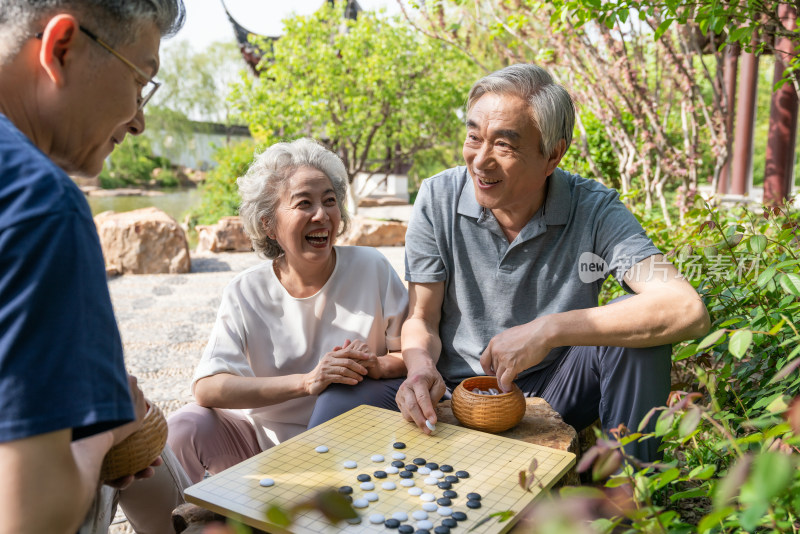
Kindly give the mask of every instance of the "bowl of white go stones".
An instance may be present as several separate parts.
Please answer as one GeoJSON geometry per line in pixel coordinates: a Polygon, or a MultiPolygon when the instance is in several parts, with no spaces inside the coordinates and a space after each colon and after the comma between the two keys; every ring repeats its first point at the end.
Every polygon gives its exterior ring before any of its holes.
{"type": "Polygon", "coordinates": [[[464,427],[492,433],[498,433],[510,429],[521,421],[526,411],[526,402],[524,396],[519,388],[512,384],[511,392],[504,392],[499,388],[496,377],[490,376],[478,376],[465,379],[457,386],[452,395],[452,413],[464,427]]]}

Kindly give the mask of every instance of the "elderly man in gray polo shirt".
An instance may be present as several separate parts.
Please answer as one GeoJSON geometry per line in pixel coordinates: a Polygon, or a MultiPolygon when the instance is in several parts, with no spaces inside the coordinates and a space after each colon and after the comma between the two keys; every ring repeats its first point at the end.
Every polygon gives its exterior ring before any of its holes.
{"type": "MultiPolygon", "coordinates": [[[[463,150],[466,167],[453,168],[422,182],[406,238],[406,279],[409,283],[410,311],[402,332],[402,349],[409,376],[400,386],[395,399],[405,417],[429,433],[424,420],[437,421],[433,404],[466,377],[483,374],[496,375],[502,388],[508,390],[514,381],[526,395],[543,397],[578,431],[599,418],[605,431],[622,423],[635,430],[648,409],[666,402],[670,386],[671,343],[703,335],[709,328],[709,316],[699,296],[655,247],[633,215],[623,206],[614,190],[556,168],[571,142],[575,112],[571,98],[542,68],[519,63],[478,80],[467,97],[467,130],[463,150]],[[598,308],[598,295],[608,273],[634,295],[598,308]]],[[[646,461],[657,457],[656,442],[649,440],[630,445],[627,451],[646,461]]]]}

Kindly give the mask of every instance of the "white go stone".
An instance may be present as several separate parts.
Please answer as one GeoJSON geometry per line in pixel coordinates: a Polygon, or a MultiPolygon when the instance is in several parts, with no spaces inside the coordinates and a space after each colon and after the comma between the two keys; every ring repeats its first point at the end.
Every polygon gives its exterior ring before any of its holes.
{"type": "Polygon", "coordinates": [[[427,427],[431,432],[435,432],[436,430],[436,426],[428,420],[426,419],[425,423],[427,427]]]}
{"type": "Polygon", "coordinates": [[[369,493],[364,494],[364,498],[368,501],[370,502],[374,502],[378,500],[380,498],[379,497],[376,493],[372,492],[367,492],[369,493]]]}
{"type": "Polygon", "coordinates": [[[358,498],[353,501],[352,505],[356,508],[364,508],[368,506],[368,502],[367,499],[363,498],[358,498]]]}
{"type": "Polygon", "coordinates": [[[361,523],[361,518],[359,515],[358,517],[347,519],[346,520],[347,523],[355,525],[361,523]]]}
{"type": "Polygon", "coordinates": [[[324,445],[320,445],[315,448],[315,451],[318,453],[326,453],[330,450],[329,449],[328,447],[324,445]]]}
{"type": "Polygon", "coordinates": [[[415,483],[413,479],[400,479],[400,484],[405,487],[411,487],[415,486],[415,483]]]}
{"type": "Polygon", "coordinates": [[[428,468],[423,466],[418,469],[418,474],[423,475],[429,475],[431,472],[432,471],[428,468]]]}
{"type": "Polygon", "coordinates": [[[369,521],[374,524],[379,524],[384,523],[385,519],[385,517],[381,514],[375,513],[377,514],[371,514],[369,517],[369,521]]]}
{"type": "Polygon", "coordinates": [[[428,520],[422,520],[417,522],[417,525],[418,529],[429,530],[431,530],[434,526],[432,522],[428,520]]]}
{"type": "Polygon", "coordinates": [[[428,513],[422,510],[417,510],[413,512],[412,513],[412,518],[418,521],[424,520],[428,519],[428,513]]]}
{"type": "Polygon", "coordinates": [[[451,508],[447,507],[440,507],[437,509],[437,513],[442,516],[448,516],[452,515],[453,512],[451,508]]]}
{"type": "Polygon", "coordinates": [[[440,479],[444,477],[444,473],[442,471],[438,470],[435,470],[430,473],[431,478],[432,477],[435,478],[440,479]]]}
{"type": "Polygon", "coordinates": [[[438,479],[434,477],[429,477],[424,479],[424,481],[426,485],[437,485],[438,483],[438,479]]]}
{"type": "Polygon", "coordinates": [[[373,455],[371,458],[372,461],[378,463],[383,462],[384,460],[384,456],[380,455],[373,455]]]}
{"type": "Polygon", "coordinates": [[[421,488],[416,487],[412,487],[408,489],[408,493],[413,496],[420,496],[423,492],[421,488]]]}
{"type": "Polygon", "coordinates": [[[264,478],[259,481],[260,486],[265,487],[270,487],[274,485],[275,483],[273,479],[269,478],[264,478]]]}
{"type": "Polygon", "coordinates": [[[397,474],[399,471],[400,470],[396,467],[390,465],[385,468],[384,471],[389,474],[397,474]]]}
{"type": "Polygon", "coordinates": [[[406,456],[404,453],[400,452],[396,452],[392,454],[392,458],[395,460],[403,460],[407,457],[406,456]]]}
{"type": "Polygon", "coordinates": [[[396,489],[396,485],[395,483],[390,481],[386,481],[381,484],[381,487],[385,490],[392,490],[396,489]]]}
{"type": "Polygon", "coordinates": [[[360,484],[360,488],[365,491],[370,491],[374,489],[375,488],[374,483],[370,482],[364,482],[360,484]]]}
{"type": "Polygon", "coordinates": [[[404,512],[397,512],[393,513],[392,518],[397,520],[401,522],[404,522],[408,520],[408,515],[404,512]]]}
{"type": "Polygon", "coordinates": [[[343,466],[348,469],[355,469],[357,466],[357,462],[350,460],[343,462],[343,466]]]}
{"type": "Polygon", "coordinates": [[[434,494],[428,493],[423,493],[420,497],[422,501],[430,502],[434,501],[436,498],[434,494]]]}
{"type": "Polygon", "coordinates": [[[426,502],[422,504],[423,511],[424,510],[430,512],[436,511],[438,509],[438,505],[436,503],[432,502],[426,502]]]}

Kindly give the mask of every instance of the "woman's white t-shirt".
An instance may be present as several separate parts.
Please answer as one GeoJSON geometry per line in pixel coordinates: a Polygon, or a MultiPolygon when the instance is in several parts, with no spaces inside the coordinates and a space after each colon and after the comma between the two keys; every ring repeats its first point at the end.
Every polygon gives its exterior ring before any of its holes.
{"type": "MultiPolygon", "coordinates": [[[[311,372],[324,354],[348,340],[362,339],[367,342],[371,351],[380,356],[400,349],[400,331],[408,309],[408,292],[387,259],[374,248],[347,246],[335,247],[336,264],[330,277],[317,294],[304,298],[293,298],[281,284],[274,272],[271,259],[238,274],[225,289],[212,333],[194,376],[192,388],[199,379],[219,373],[227,373],[247,377],[280,376],[311,372]]],[[[305,431],[317,396],[307,396],[264,407],[242,410],[255,427],[260,446],[265,449],[305,431]]]]}

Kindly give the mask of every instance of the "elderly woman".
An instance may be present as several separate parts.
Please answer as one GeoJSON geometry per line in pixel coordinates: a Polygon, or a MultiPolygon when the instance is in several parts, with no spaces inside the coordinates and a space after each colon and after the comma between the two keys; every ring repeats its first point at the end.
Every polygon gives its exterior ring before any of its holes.
{"type": "MultiPolygon", "coordinates": [[[[406,374],[400,351],[400,330],[408,307],[407,291],[385,257],[372,248],[334,246],[335,239],[347,228],[348,218],[343,206],[347,183],[347,173],[341,159],[309,138],[277,144],[258,155],[246,175],[238,180],[241,199],[240,215],[256,251],[268,260],[235,276],[224,292],[214,329],[194,376],[193,391],[197,404],[189,404],[169,419],[169,442],[193,482],[201,480],[206,470],[214,474],[306,430],[317,396],[332,385],[349,388],[371,379],[397,378],[406,374]]],[[[352,405],[385,388],[358,386],[352,405]]],[[[369,398],[369,403],[396,409],[392,394],[383,399],[369,398]]],[[[340,406],[340,412],[351,406],[340,406]]]]}

